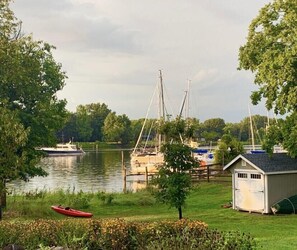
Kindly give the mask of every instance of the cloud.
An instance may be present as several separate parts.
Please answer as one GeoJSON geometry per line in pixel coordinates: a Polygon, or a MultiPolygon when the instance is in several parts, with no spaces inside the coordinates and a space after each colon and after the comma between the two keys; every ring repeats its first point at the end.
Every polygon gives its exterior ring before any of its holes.
{"type": "Polygon", "coordinates": [[[88,51],[98,50],[119,53],[135,53],[141,49],[135,41],[136,31],[130,30],[120,25],[115,23],[110,19],[104,16],[102,12],[95,11],[94,5],[90,4],[73,2],[65,0],[53,1],[37,0],[26,0],[26,2],[21,2],[16,5],[15,11],[17,15],[22,9],[21,20],[24,19],[24,30],[28,33],[32,33],[28,29],[28,27],[38,31],[33,33],[35,37],[42,40],[51,41],[55,45],[59,45],[59,49],[79,51],[85,53],[88,51]],[[26,25],[26,23],[30,23],[34,27],[26,25]]]}
{"type": "Polygon", "coordinates": [[[80,104],[95,102],[104,102],[114,111],[119,114],[127,114],[130,119],[136,119],[144,116],[158,77],[158,70],[163,69],[164,80],[172,108],[177,114],[189,78],[191,82],[192,115],[202,120],[214,117],[220,117],[230,121],[240,120],[245,115],[250,93],[254,87],[252,74],[242,71],[238,72],[238,49],[245,41],[249,24],[264,4],[270,0],[247,1],[243,0],[205,1],[189,0],[185,1],[171,0],[128,0],[124,1],[108,0],[61,0],[57,1],[39,0],[19,0],[12,4],[15,13],[23,22],[23,28],[28,33],[33,33],[33,38],[43,40],[58,47],[54,54],[57,61],[61,62],[69,77],[66,86],[58,95],[68,100],[68,107],[72,112],[80,104]]]}

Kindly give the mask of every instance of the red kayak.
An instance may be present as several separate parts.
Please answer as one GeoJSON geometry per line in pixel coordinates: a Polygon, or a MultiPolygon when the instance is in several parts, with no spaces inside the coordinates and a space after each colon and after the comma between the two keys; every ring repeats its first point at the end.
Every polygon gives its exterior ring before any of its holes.
{"type": "Polygon", "coordinates": [[[58,213],[68,216],[75,217],[82,217],[89,218],[93,216],[93,214],[91,213],[81,211],[72,209],[73,208],[58,206],[51,206],[52,209],[58,213]]]}

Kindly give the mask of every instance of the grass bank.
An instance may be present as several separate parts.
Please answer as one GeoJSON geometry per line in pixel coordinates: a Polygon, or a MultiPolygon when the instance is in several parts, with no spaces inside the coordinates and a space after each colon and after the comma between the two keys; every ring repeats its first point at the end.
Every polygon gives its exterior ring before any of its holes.
{"type": "MultiPolygon", "coordinates": [[[[149,192],[145,190],[134,193],[119,194],[95,193],[82,193],[74,194],[70,191],[58,191],[49,193],[36,190],[38,191],[26,194],[21,196],[13,195],[8,196],[7,207],[4,213],[4,221],[26,220],[37,219],[65,219],[62,215],[57,214],[50,209],[51,205],[56,204],[69,205],[73,207],[86,210],[93,213],[95,219],[106,218],[120,218],[130,221],[140,221],[151,222],[163,220],[177,220],[178,216],[177,211],[173,208],[169,208],[165,205],[156,204],[154,199],[149,192]]],[[[187,200],[187,204],[183,211],[184,217],[193,220],[198,220],[203,221],[208,224],[209,228],[225,231],[239,231],[245,233],[249,233],[256,239],[257,243],[265,249],[297,249],[297,215],[285,215],[279,216],[269,215],[253,214],[235,211],[231,209],[222,208],[222,205],[228,203],[231,199],[231,184],[202,183],[195,188],[187,200]]]]}

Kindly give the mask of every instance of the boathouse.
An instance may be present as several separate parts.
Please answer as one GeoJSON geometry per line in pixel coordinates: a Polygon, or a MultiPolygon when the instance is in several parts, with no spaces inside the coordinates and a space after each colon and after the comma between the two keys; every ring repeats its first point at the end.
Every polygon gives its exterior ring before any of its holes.
{"type": "Polygon", "coordinates": [[[239,155],[223,168],[225,170],[229,170],[232,174],[232,187],[233,209],[251,212],[266,213],[264,214],[271,213],[271,206],[283,199],[297,194],[297,159],[290,158],[287,154],[281,153],[270,155],[264,153],[260,154],[247,154],[239,155]]]}

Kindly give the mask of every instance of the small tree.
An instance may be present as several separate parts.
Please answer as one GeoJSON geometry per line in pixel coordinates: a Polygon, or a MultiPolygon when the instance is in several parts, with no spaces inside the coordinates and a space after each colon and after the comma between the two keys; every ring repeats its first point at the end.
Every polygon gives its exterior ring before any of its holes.
{"type": "Polygon", "coordinates": [[[223,135],[219,143],[218,148],[215,152],[215,161],[222,164],[223,165],[225,165],[235,158],[238,155],[244,153],[244,151],[243,144],[235,138],[233,137],[229,134],[224,134],[226,135],[223,135]]]}
{"type": "Polygon", "coordinates": [[[176,144],[170,144],[168,143],[163,145],[162,150],[164,154],[164,160],[165,162],[160,168],[156,178],[155,177],[152,183],[158,187],[154,191],[154,195],[158,201],[169,205],[178,209],[179,215],[179,219],[182,219],[182,207],[185,203],[186,198],[189,193],[191,186],[191,177],[188,171],[192,168],[194,164],[198,164],[191,155],[191,151],[190,147],[180,143],[176,144]]]}

